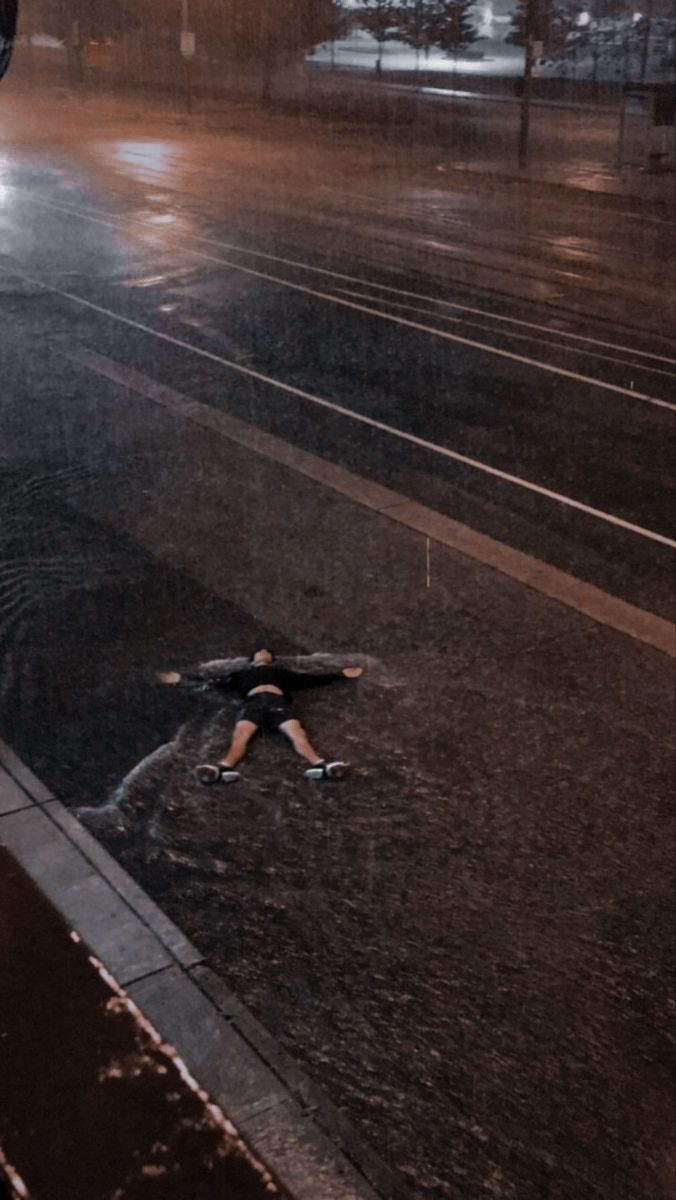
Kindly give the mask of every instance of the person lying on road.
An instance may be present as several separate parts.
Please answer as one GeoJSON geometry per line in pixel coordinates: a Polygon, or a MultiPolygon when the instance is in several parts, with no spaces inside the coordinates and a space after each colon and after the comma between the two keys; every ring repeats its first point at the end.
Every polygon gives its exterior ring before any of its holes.
{"type": "MultiPolygon", "coordinates": [[[[344,678],[357,679],[364,671],[360,666],[347,667],[340,671],[319,674],[301,673],[274,665],[274,655],[264,647],[252,654],[249,666],[221,676],[210,676],[206,685],[236,691],[243,700],[237,715],[231,743],[227,754],[215,764],[208,763],[197,765],[196,774],[201,783],[209,785],[219,782],[233,783],[242,777],[235,768],[246,753],[249,742],[259,729],[283,732],[298,754],[310,764],[304,774],[311,779],[333,779],[342,777],[348,769],[347,764],[339,760],[326,762],[314,749],[303,726],[293,714],[291,698],[293,692],[329,684],[344,678]]],[[[159,673],[158,678],[164,685],[177,685],[181,683],[205,683],[204,677],[173,672],[159,673]]]]}

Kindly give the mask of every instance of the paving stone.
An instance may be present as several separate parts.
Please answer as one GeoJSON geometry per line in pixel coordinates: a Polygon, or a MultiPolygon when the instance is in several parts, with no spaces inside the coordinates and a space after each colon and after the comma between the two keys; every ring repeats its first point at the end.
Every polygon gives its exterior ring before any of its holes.
{"type": "Polygon", "coordinates": [[[235,1122],[284,1102],[288,1094],[286,1089],[239,1033],[217,1010],[210,1000],[180,968],[172,967],[130,986],[128,992],[162,1034],[176,1046],[199,1081],[227,1111],[235,1122]]]}
{"type": "Polygon", "coordinates": [[[43,784],[4,742],[0,740],[0,763],[16,780],[36,802],[41,803],[53,798],[51,791],[43,784]]]}
{"type": "Polygon", "coordinates": [[[179,929],[131,877],[60,802],[54,800],[46,809],[51,817],[118,894],[152,931],[178,962],[187,967],[193,966],[202,961],[203,956],[192,944],[179,929]]]}
{"type": "Polygon", "coordinates": [[[13,778],[4,770],[0,766],[0,815],[8,813],[31,806],[33,802],[13,778]]]}
{"type": "Polygon", "coordinates": [[[296,1200],[363,1200],[377,1200],[377,1194],[363,1177],[342,1154],[338,1156],[337,1147],[314,1124],[292,1100],[285,1104],[240,1121],[241,1132],[256,1145],[261,1156],[276,1172],[296,1200]]]}
{"type": "Polygon", "coordinates": [[[4,817],[2,821],[2,839],[22,865],[85,940],[91,950],[123,985],[148,973],[162,968],[172,961],[168,952],[156,936],[130,908],[41,808],[30,807],[4,817]]]}

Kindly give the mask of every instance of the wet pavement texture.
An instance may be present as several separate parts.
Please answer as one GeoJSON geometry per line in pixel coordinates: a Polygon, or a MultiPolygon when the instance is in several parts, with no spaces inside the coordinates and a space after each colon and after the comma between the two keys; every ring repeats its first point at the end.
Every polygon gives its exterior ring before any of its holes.
{"type": "Polygon", "coordinates": [[[69,806],[103,808],[82,818],[189,936],[244,1001],[424,1200],[488,1196],[530,1200],[648,1200],[673,1197],[671,1054],[673,675],[670,659],[421,536],[160,406],[124,383],[127,368],[443,512],[665,617],[672,615],[673,550],[644,533],[669,534],[671,412],[667,407],[673,358],[654,304],[668,266],[657,258],[658,230],[642,229],[648,252],[636,271],[626,215],[563,209],[560,224],[587,225],[579,278],[562,285],[576,254],[559,246],[553,259],[546,201],[534,201],[526,221],[503,196],[482,213],[470,193],[442,197],[483,237],[503,236],[510,258],[489,263],[463,231],[431,249],[415,231],[441,201],[420,185],[426,214],[389,178],[391,210],[351,205],[348,222],[318,198],[310,153],[302,188],[264,140],[260,152],[281,191],[257,179],[252,147],[152,128],[133,135],[71,113],[71,126],[31,133],[25,118],[4,118],[3,198],[0,567],[1,734],[69,806]],[[153,672],[239,654],[259,643],[312,667],[364,663],[363,680],[304,695],[297,708],[321,750],[351,760],[354,773],[341,786],[308,785],[289,747],[272,736],[257,740],[237,788],[201,790],[191,768],[225,746],[235,705],[158,687],[153,672]],[[445,445],[641,527],[639,534],[476,471],[337,411],[223,368],[223,358],[436,445],[445,445]],[[381,311],[441,308],[461,321],[457,342],[361,310],[381,311]],[[92,368],[91,351],[120,371],[116,380],[92,368]],[[359,311],[330,303],[316,291],[359,300],[359,311]],[[520,356],[518,361],[467,344],[471,339],[520,356]],[[593,384],[524,361],[595,377],[593,384]],[[316,268],[362,278],[324,280],[316,268]],[[472,266],[457,268],[460,242],[472,266]]]}
{"type": "Polygon", "coordinates": [[[162,1043],[120,993],[10,855],[0,845],[0,896],[3,921],[0,930],[0,967],[3,983],[0,1005],[0,1143],[14,1180],[16,1172],[33,1200],[153,1200],[199,1200],[260,1200],[282,1194],[266,1171],[254,1162],[232,1127],[185,1079],[171,1047],[162,1043]]]}
{"type": "MultiPolygon", "coordinates": [[[[143,371],[151,357],[153,378],[228,411],[628,600],[672,618],[673,545],[663,546],[673,527],[673,339],[673,270],[667,224],[648,210],[643,225],[632,211],[552,204],[551,194],[517,203],[509,191],[446,190],[399,179],[395,154],[385,182],[376,166],[377,192],[354,196],[345,177],[349,157],[344,150],[328,179],[326,152],[283,157],[271,137],[263,140],[260,166],[252,136],[191,135],[154,125],[133,137],[83,115],[77,165],[69,156],[68,124],[40,136],[51,148],[37,159],[18,144],[3,175],[4,291],[16,330],[32,340],[37,310],[46,310],[40,335],[67,352],[85,344],[120,365],[143,371]],[[271,186],[259,187],[261,170],[270,174],[271,186]],[[58,290],[45,296],[39,281],[58,290]]],[[[32,134],[25,113],[8,120],[10,144],[32,134]]],[[[365,172],[368,156],[363,147],[356,161],[365,172]]]]}

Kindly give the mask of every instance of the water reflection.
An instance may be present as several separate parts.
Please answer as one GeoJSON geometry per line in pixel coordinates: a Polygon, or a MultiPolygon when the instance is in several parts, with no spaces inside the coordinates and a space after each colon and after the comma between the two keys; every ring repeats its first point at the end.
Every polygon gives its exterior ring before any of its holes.
{"type": "Polygon", "coordinates": [[[124,141],[115,144],[114,151],[114,157],[120,162],[132,167],[136,166],[157,171],[167,172],[174,149],[171,143],[159,141],[124,141]]]}

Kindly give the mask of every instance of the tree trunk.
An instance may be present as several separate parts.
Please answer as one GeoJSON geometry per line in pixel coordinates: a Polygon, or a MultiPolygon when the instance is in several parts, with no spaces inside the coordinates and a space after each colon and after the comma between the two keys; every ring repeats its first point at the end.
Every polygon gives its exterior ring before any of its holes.
{"type": "Polygon", "coordinates": [[[649,44],[650,40],[652,19],[652,0],[649,0],[647,7],[647,13],[645,19],[645,27],[642,39],[640,61],[640,82],[644,83],[646,78],[648,59],[649,44]]]}
{"type": "Polygon", "coordinates": [[[275,61],[274,52],[270,43],[266,48],[263,58],[262,87],[262,91],[261,96],[264,103],[269,104],[272,98],[272,89],[275,61]]]}
{"type": "Polygon", "coordinates": [[[66,52],[70,82],[78,87],[82,85],[84,81],[84,48],[81,40],[80,33],[77,22],[74,22],[70,35],[67,39],[66,44],[66,52]]]}
{"type": "Polygon", "coordinates": [[[519,136],[518,159],[519,169],[525,169],[528,163],[528,149],[530,125],[530,106],[532,82],[535,5],[537,0],[526,0],[526,28],[525,33],[526,37],[525,48],[524,71],[521,88],[521,106],[519,136]]]}

